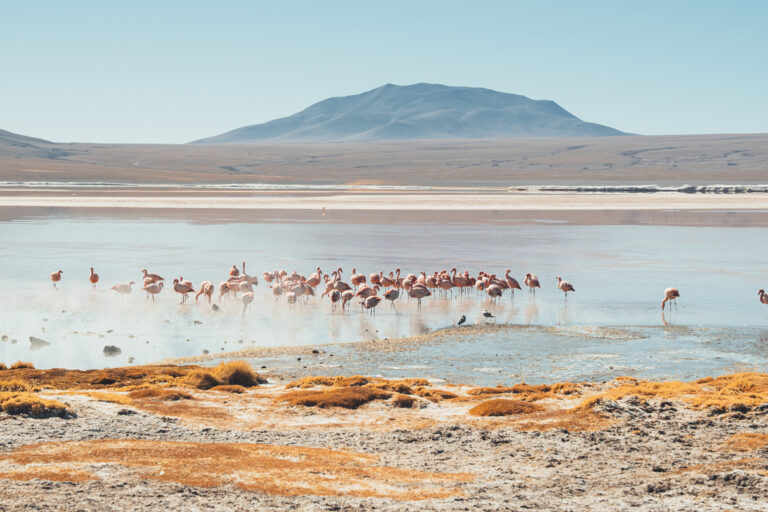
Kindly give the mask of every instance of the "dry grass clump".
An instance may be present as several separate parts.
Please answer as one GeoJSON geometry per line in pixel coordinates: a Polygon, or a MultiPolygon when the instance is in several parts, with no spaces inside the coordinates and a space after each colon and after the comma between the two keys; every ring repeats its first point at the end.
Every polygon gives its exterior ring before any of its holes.
{"type": "Polygon", "coordinates": [[[12,415],[23,415],[35,418],[60,417],[64,417],[70,412],[68,406],[58,401],[54,400],[44,399],[32,393],[24,392],[0,392],[0,410],[12,415]]]}
{"type": "Polygon", "coordinates": [[[128,397],[133,400],[138,399],[146,399],[150,398],[165,401],[173,401],[194,399],[191,395],[182,391],[165,388],[145,388],[128,393],[128,397]]]}
{"type": "Polygon", "coordinates": [[[227,385],[236,385],[244,387],[252,387],[268,382],[254,371],[249,364],[243,361],[234,361],[230,362],[225,362],[215,367],[208,369],[196,369],[181,380],[182,383],[200,389],[211,389],[218,386],[227,385]]]}
{"type": "Polygon", "coordinates": [[[327,390],[315,391],[294,391],[286,393],[277,398],[278,400],[289,402],[291,405],[323,408],[328,407],[339,407],[349,409],[356,409],[361,406],[374,400],[385,400],[391,398],[391,393],[381,390],[369,387],[356,387],[333,387],[327,390]]]}
{"type": "Polygon", "coordinates": [[[366,386],[387,391],[391,391],[403,394],[410,395],[414,393],[412,388],[406,383],[402,381],[387,381],[383,382],[375,382],[369,384],[366,386]]]}
{"type": "Polygon", "coordinates": [[[107,388],[124,391],[141,386],[168,384],[172,383],[176,378],[184,376],[200,368],[196,366],[146,365],[148,366],[128,367],[94,370],[70,370],[57,368],[45,370],[40,370],[28,367],[11,370],[0,370],[0,381],[19,378],[30,383],[33,387],[46,387],[59,390],[89,389],[103,389],[107,388]]]}
{"type": "Polygon", "coordinates": [[[51,466],[50,468],[41,468],[31,467],[19,470],[6,471],[0,472],[0,479],[4,479],[20,481],[29,481],[35,479],[57,482],[81,483],[91,480],[99,480],[95,475],[82,471],[74,470],[64,467],[51,466]]]}
{"type": "Polygon", "coordinates": [[[504,416],[524,414],[528,414],[545,410],[541,405],[524,401],[503,399],[493,399],[481,403],[469,410],[469,414],[476,416],[504,416]]]}
{"type": "Polygon", "coordinates": [[[243,386],[237,385],[219,385],[212,388],[209,390],[214,391],[225,392],[237,394],[242,394],[247,390],[243,386]]]}
{"type": "Polygon", "coordinates": [[[332,386],[346,387],[357,386],[362,386],[369,383],[371,379],[358,375],[349,377],[341,376],[331,377],[321,376],[313,376],[307,377],[291,382],[286,385],[286,388],[309,388],[319,386],[331,387],[332,386]]]}
{"type": "Polygon", "coordinates": [[[748,433],[740,433],[732,436],[724,442],[722,448],[728,451],[738,451],[742,452],[746,451],[750,451],[762,448],[768,445],[768,434],[748,433]]]}
{"type": "Polygon", "coordinates": [[[32,391],[31,386],[27,382],[17,379],[9,381],[0,381],[0,392],[19,392],[32,391]]]}
{"type": "Polygon", "coordinates": [[[411,396],[404,394],[396,393],[390,402],[396,407],[401,408],[413,408],[417,401],[417,399],[411,396]]]}
{"type": "Polygon", "coordinates": [[[7,368],[7,367],[4,363],[0,362],[0,370],[6,370],[7,368]]]}
{"type": "Polygon", "coordinates": [[[419,388],[414,389],[413,393],[429,400],[436,403],[437,402],[448,399],[453,399],[458,397],[458,395],[452,392],[444,390],[431,388],[417,387],[419,388]]]}
{"type": "MultiPolygon", "coordinates": [[[[12,451],[0,454],[0,463],[26,466],[27,470],[44,471],[68,465],[116,464],[140,478],[206,488],[233,485],[241,489],[281,496],[348,496],[360,498],[384,498],[404,500],[443,499],[464,495],[458,484],[473,480],[474,475],[469,473],[433,473],[378,465],[379,455],[310,447],[247,443],[204,443],[108,439],[104,440],[76,442],[55,442],[23,446],[12,451]]],[[[116,476],[109,472],[102,478],[123,481],[124,476],[121,470],[116,476]]]]}
{"type": "Polygon", "coordinates": [[[643,400],[652,398],[675,399],[687,402],[691,407],[699,409],[713,407],[728,409],[735,406],[743,406],[749,408],[768,402],[768,374],[760,373],[737,373],[714,378],[710,377],[691,382],[670,381],[666,382],[654,382],[628,378],[620,380],[618,386],[605,390],[584,400],[579,407],[590,408],[602,400],[617,400],[629,396],[633,396],[643,400]]]}
{"type": "Polygon", "coordinates": [[[510,387],[504,387],[500,386],[494,387],[484,387],[474,388],[468,391],[468,395],[476,396],[500,394],[512,394],[519,395],[518,398],[527,401],[535,401],[546,398],[575,394],[581,392],[581,385],[569,382],[559,382],[551,385],[544,384],[538,385],[531,385],[524,383],[520,383],[510,387]]]}
{"type": "Polygon", "coordinates": [[[33,369],[35,368],[33,364],[29,362],[17,361],[10,367],[11,370],[20,369],[33,369]]]}

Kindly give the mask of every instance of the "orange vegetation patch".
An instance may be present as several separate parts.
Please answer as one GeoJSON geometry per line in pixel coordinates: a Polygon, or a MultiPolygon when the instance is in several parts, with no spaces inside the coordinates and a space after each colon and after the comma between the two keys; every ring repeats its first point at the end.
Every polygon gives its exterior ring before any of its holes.
{"type": "Polygon", "coordinates": [[[33,369],[35,368],[33,364],[28,362],[18,361],[17,360],[10,368],[11,370],[20,369],[33,369]]]}
{"type": "Polygon", "coordinates": [[[744,458],[732,460],[694,465],[682,468],[673,472],[673,474],[679,474],[691,472],[695,472],[705,474],[710,474],[737,469],[748,470],[748,469],[759,470],[764,468],[764,462],[759,458],[753,457],[751,458],[744,458]]]}
{"type": "Polygon", "coordinates": [[[426,388],[421,387],[414,389],[414,394],[415,394],[436,403],[447,399],[453,399],[459,396],[455,393],[445,390],[433,388],[426,388]]]}
{"type": "Polygon", "coordinates": [[[768,445],[768,434],[748,433],[740,433],[732,436],[723,443],[723,449],[729,451],[740,451],[740,452],[756,450],[768,445]]]}
{"type": "Polygon", "coordinates": [[[694,408],[718,407],[726,409],[736,406],[754,407],[768,401],[768,374],[760,373],[738,373],[714,378],[709,377],[691,382],[672,381],[668,382],[656,382],[625,378],[618,381],[619,385],[596,394],[583,401],[580,407],[592,407],[602,399],[616,400],[629,396],[634,396],[644,400],[651,398],[678,399],[686,402],[694,408]]]}
{"type": "Polygon", "coordinates": [[[9,381],[0,381],[0,392],[11,392],[32,391],[31,386],[27,382],[17,379],[9,381]]]}
{"type": "Polygon", "coordinates": [[[6,370],[7,368],[7,367],[4,363],[0,362],[0,370],[6,370]]]}
{"type": "Polygon", "coordinates": [[[218,385],[241,385],[247,387],[266,382],[263,378],[253,371],[249,365],[242,361],[233,361],[211,368],[197,366],[151,365],[94,370],[72,370],[60,369],[38,370],[30,365],[7,370],[0,368],[0,381],[19,379],[28,383],[32,387],[45,387],[60,390],[87,389],[109,389],[126,391],[147,386],[191,384],[183,381],[191,374],[197,372],[211,377],[211,387],[218,385]]]}
{"type": "Polygon", "coordinates": [[[578,394],[581,390],[581,385],[569,382],[559,382],[551,385],[544,384],[538,385],[530,385],[522,383],[509,387],[484,387],[469,389],[468,395],[476,396],[500,394],[513,394],[518,395],[518,399],[531,402],[546,398],[555,397],[560,397],[569,395],[578,394]]]}
{"type": "Polygon", "coordinates": [[[549,410],[524,416],[523,419],[516,422],[515,426],[521,430],[527,431],[534,430],[540,431],[555,430],[567,430],[572,432],[583,431],[595,431],[604,429],[618,422],[617,421],[590,409],[577,409],[557,409],[549,410]]]}
{"type": "Polygon", "coordinates": [[[246,390],[243,386],[237,385],[218,385],[220,386],[215,386],[210,390],[212,391],[229,392],[227,393],[243,394],[246,390]]]}
{"type": "Polygon", "coordinates": [[[206,369],[197,369],[192,372],[183,379],[183,383],[199,389],[210,389],[218,386],[227,385],[237,385],[245,387],[251,387],[268,382],[253,370],[249,364],[243,361],[224,362],[215,367],[206,369]]]}
{"type": "Polygon", "coordinates": [[[359,387],[333,387],[327,390],[313,391],[292,391],[279,396],[277,400],[284,401],[297,406],[318,407],[322,408],[329,407],[339,407],[349,409],[356,409],[361,406],[374,400],[385,400],[391,397],[391,393],[379,389],[368,387],[359,387]]]}
{"type": "Polygon", "coordinates": [[[68,406],[58,401],[41,398],[33,393],[21,392],[0,392],[0,410],[12,415],[23,415],[37,418],[54,417],[65,417],[69,412],[68,406]]]}
{"type": "Polygon", "coordinates": [[[545,410],[541,405],[523,401],[503,399],[495,399],[493,400],[485,401],[481,403],[469,410],[469,414],[476,416],[504,416],[524,414],[528,414],[545,410]]]}
{"type": "Polygon", "coordinates": [[[301,495],[375,497],[403,500],[441,499],[464,495],[459,484],[473,480],[474,475],[467,473],[433,473],[378,465],[378,455],[317,448],[246,443],[200,443],[129,440],[99,440],[80,442],[56,442],[24,446],[0,457],[0,461],[7,461],[19,465],[34,465],[41,470],[65,463],[86,466],[90,464],[115,464],[135,470],[137,478],[145,478],[197,487],[215,487],[230,484],[246,490],[252,490],[274,495],[293,496],[301,495]]]}
{"type": "Polygon", "coordinates": [[[333,377],[319,376],[311,376],[287,383],[286,388],[309,388],[319,386],[335,386],[340,387],[361,386],[366,384],[372,380],[359,375],[350,377],[340,376],[333,377]]]}
{"type": "Polygon", "coordinates": [[[403,394],[397,393],[392,399],[392,403],[395,407],[404,408],[413,408],[417,401],[414,397],[403,394]]]}
{"type": "Polygon", "coordinates": [[[0,471],[0,479],[4,479],[20,481],[29,481],[35,479],[45,480],[55,482],[64,482],[79,483],[91,480],[99,480],[96,476],[86,472],[77,470],[73,470],[63,467],[48,466],[43,468],[37,467],[30,467],[18,470],[0,471]]]}
{"type": "Polygon", "coordinates": [[[127,396],[131,399],[141,399],[152,398],[157,400],[170,401],[176,401],[184,399],[188,400],[192,399],[192,395],[182,391],[165,388],[147,388],[130,392],[127,396]]]}

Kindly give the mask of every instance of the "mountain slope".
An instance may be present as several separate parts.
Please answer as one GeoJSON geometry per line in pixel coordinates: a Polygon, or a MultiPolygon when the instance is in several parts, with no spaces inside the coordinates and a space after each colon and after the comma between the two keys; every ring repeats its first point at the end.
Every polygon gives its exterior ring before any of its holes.
{"type": "Polygon", "coordinates": [[[580,120],[551,100],[532,100],[524,96],[504,93],[482,88],[455,87],[433,84],[418,84],[406,86],[388,85],[357,95],[325,99],[294,115],[261,124],[248,126],[216,136],[199,140],[193,143],[228,143],[270,141],[317,141],[454,138],[570,137],[584,136],[624,135],[624,133],[609,127],[580,120]]]}

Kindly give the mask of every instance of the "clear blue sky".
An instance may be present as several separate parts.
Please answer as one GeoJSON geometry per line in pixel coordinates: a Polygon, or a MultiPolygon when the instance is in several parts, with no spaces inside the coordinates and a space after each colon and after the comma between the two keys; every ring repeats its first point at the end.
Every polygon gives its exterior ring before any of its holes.
{"type": "Polygon", "coordinates": [[[424,82],[483,87],[554,101],[581,118],[639,134],[768,132],[768,1],[510,1],[486,2],[414,1],[172,1],[70,1],[0,0],[0,128],[56,141],[180,143],[288,115],[327,97],[354,94],[388,83],[405,84],[424,82]]]}

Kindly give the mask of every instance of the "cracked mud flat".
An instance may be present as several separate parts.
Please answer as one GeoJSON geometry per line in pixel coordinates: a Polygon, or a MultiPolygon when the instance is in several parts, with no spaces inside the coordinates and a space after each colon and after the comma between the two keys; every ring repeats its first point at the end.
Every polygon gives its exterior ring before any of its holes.
{"type": "MultiPolygon", "coordinates": [[[[336,390],[310,382],[290,387],[284,382],[256,386],[239,393],[168,387],[139,395],[116,389],[39,389],[41,397],[62,401],[70,407],[69,417],[38,419],[0,414],[0,510],[144,510],[148,509],[241,510],[257,508],[291,510],[765,510],[768,493],[768,407],[764,393],[748,383],[766,377],[750,373],[747,380],[733,380],[728,389],[740,388],[727,407],[694,408],[696,397],[670,397],[676,386],[646,399],[620,392],[638,384],[632,379],[620,379],[607,385],[579,384],[561,394],[457,386],[404,387],[377,380],[364,385],[396,386],[416,399],[413,408],[394,407],[392,399],[377,399],[356,408],[294,406],[284,398],[336,390]],[[479,403],[498,398],[536,403],[542,411],[499,417],[476,417],[467,412],[479,403]],[[432,390],[419,396],[416,389],[432,390]]],[[[363,382],[354,377],[347,391],[363,382]]]]}

